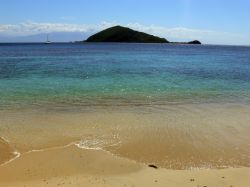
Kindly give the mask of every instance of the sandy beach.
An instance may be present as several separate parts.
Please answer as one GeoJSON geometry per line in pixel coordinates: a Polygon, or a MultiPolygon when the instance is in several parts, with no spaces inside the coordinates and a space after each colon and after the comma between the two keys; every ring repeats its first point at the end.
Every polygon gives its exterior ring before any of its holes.
{"type": "Polygon", "coordinates": [[[47,150],[32,152],[23,155],[14,161],[6,165],[0,167],[0,186],[11,187],[16,187],[23,186],[27,187],[42,186],[76,186],[90,186],[103,187],[114,186],[112,187],[137,186],[156,186],[163,187],[167,186],[178,187],[182,186],[189,187],[202,187],[206,186],[227,187],[248,187],[250,182],[250,168],[236,168],[217,170],[219,169],[205,169],[183,170],[169,170],[161,168],[156,169],[148,167],[147,165],[138,163],[127,159],[120,158],[104,151],[90,150],[80,149],[73,145],[69,146],[47,150]]]}
{"type": "Polygon", "coordinates": [[[19,186],[129,186],[169,186],[178,187],[182,186],[199,187],[209,186],[224,187],[248,187],[250,182],[249,155],[249,138],[248,134],[250,121],[249,107],[245,105],[184,105],[153,109],[139,108],[132,110],[125,109],[107,110],[100,109],[80,111],[73,110],[65,111],[36,109],[1,111],[0,115],[1,121],[0,125],[2,138],[0,144],[1,151],[0,186],[12,187],[19,186]],[[147,166],[151,164],[156,165],[157,169],[147,166]]]}

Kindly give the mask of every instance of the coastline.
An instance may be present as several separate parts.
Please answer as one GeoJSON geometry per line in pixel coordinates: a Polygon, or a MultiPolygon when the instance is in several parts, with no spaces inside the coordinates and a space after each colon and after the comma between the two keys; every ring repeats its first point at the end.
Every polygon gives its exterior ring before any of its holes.
{"type": "Polygon", "coordinates": [[[96,186],[100,187],[113,186],[167,186],[177,187],[182,186],[203,186],[229,187],[233,186],[248,187],[250,174],[250,168],[243,168],[213,169],[174,170],[170,170],[161,168],[157,169],[151,168],[144,164],[115,156],[107,152],[100,150],[92,150],[80,149],[73,145],[68,145],[70,146],[35,152],[31,152],[23,155],[9,164],[0,167],[0,185],[8,187],[28,186],[96,186]]]}
{"type": "Polygon", "coordinates": [[[71,110],[51,110],[39,108],[35,110],[31,108],[0,111],[1,124],[0,124],[2,140],[11,148],[10,152],[19,152],[15,156],[0,165],[0,186],[10,187],[55,186],[88,186],[105,187],[112,186],[116,187],[133,186],[156,186],[163,187],[168,186],[175,187],[184,186],[190,187],[197,186],[202,187],[206,186],[227,187],[248,187],[250,175],[248,144],[248,133],[250,118],[249,105],[237,104],[190,104],[163,106],[152,108],[139,107],[103,108],[91,108],[79,111],[75,108],[71,110]],[[150,164],[157,165],[157,169],[147,166],[150,164]],[[212,162],[218,158],[222,158],[221,162],[212,162]],[[237,158],[241,162],[234,162],[237,158]],[[162,158],[169,162],[164,163],[162,158]],[[173,167],[169,165],[172,161],[173,167]],[[179,158],[175,162],[174,158],[179,158]],[[168,158],[163,156],[167,154],[168,158]]]}
{"type": "MultiPolygon", "coordinates": [[[[32,152],[36,152],[75,145],[81,148],[93,150],[102,150],[107,151],[115,155],[142,163],[155,164],[162,168],[173,169],[208,168],[249,167],[249,138],[248,133],[250,120],[249,105],[236,104],[218,105],[212,104],[184,105],[159,107],[154,109],[141,107],[135,108],[121,108],[91,109],[83,111],[71,110],[62,111],[48,110],[34,110],[27,109],[0,111],[1,125],[1,136],[4,137],[5,145],[1,151],[12,155],[9,160],[14,160],[21,155],[32,152]],[[30,136],[23,136],[28,133],[30,136]]],[[[9,161],[4,159],[4,163],[9,161]]]]}
{"type": "Polygon", "coordinates": [[[227,187],[248,187],[250,180],[250,160],[249,143],[250,105],[241,103],[214,103],[186,104],[178,104],[144,107],[146,106],[96,107],[92,106],[89,108],[83,107],[81,111],[77,108],[46,108],[41,107],[11,108],[0,110],[0,119],[1,139],[10,148],[9,153],[16,153],[10,160],[0,164],[0,186],[10,187],[57,186],[123,187],[128,186],[150,187],[155,186],[164,187],[168,186],[175,187],[202,187],[206,186],[227,187]],[[157,169],[147,166],[151,164],[157,166],[157,169]]]}

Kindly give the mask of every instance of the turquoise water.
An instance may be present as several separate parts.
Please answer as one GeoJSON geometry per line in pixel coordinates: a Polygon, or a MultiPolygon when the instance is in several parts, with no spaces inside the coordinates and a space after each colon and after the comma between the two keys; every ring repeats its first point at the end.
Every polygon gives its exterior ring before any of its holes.
{"type": "Polygon", "coordinates": [[[0,44],[0,107],[13,106],[41,105],[50,106],[102,106],[125,105],[155,105],[173,103],[192,103],[215,102],[238,102],[249,103],[250,99],[250,47],[222,46],[214,46],[204,45],[200,46],[184,45],[152,44],[53,44],[49,45],[39,44],[0,44]]]}

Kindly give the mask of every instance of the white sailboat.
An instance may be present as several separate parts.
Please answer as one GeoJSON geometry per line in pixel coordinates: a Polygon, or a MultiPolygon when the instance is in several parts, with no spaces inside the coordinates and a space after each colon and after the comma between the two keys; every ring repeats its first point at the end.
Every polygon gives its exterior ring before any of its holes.
{"type": "Polygon", "coordinates": [[[47,42],[46,40],[45,44],[51,44],[52,43],[49,39],[49,35],[47,33],[47,42]]]}

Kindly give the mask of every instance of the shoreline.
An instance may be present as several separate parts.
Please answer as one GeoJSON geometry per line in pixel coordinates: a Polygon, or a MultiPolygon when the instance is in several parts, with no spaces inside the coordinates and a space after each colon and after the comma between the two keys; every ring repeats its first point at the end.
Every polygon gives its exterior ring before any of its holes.
{"type": "Polygon", "coordinates": [[[32,152],[23,155],[9,164],[0,167],[0,185],[7,187],[30,186],[84,186],[97,186],[101,187],[112,186],[161,186],[159,187],[168,186],[176,187],[183,186],[191,187],[196,186],[203,186],[229,187],[233,186],[248,187],[250,174],[250,168],[205,169],[181,170],[172,170],[161,168],[156,169],[148,167],[147,165],[115,156],[110,153],[100,150],[87,150],[79,148],[75,145],[68,145],[70,146],[36,152],[32,152]]]}
{"type": "Polygon", "coordinates": [[[197,187],[211,186],[222,187],[248,187],[250,179],[248,132],[250,119],[250,105],[212,105],[183,105],[144,109],[140,108],[121,108],[121,110],[107,108],[105,109],[79,111],[75,110],[58,111],[25,109],[27,110],[0,111],[0,124],[2,140],[8,143],[11,151],[17,151],[21,153],[0,166],[0,186],[10,187],[57,186],[69,186],[112,187],[137,186],[142,187],[146,186],[197,187]],[[148,166],[155,165],[156,169],[148,166]],[[216,167],[218,163],[220,167],[216,167]]]}
{"type": "Polygon", "coordinates": [[[150,109],[141,110],[135,109],[113,110],[77,111],[60,111],[56,112],[39,110],[35,111],[28,110],[20,111],[0,111],[0,118],[2,121],[0,128],[2,128],[1,136],[7,137],[7,142],[13,153],[16,152],[9,160],[15,159],[18,155],[17,152],[21,154],[33,151],[38,151],[63,147],[74,144],[81,148],[97,150],[104,150],[118,156],[143,163],[152,163],[164,168],[173,169],[206,168],[245,167],[250,167],[249,156],[248,132],[250,119],[250,111],[249,106],[243,105],[229,105],[217,107],[219,105],[184,105],[182,106],[173,106],[165,108],[158,108],[155,112],[150,109]],[[25,134],[30,134],[30,136],[22,136],[25,134]]]}
{"type": "MultiPolygon", "coordinates": [[[[141,162],[139,162],[135,160],[117,155],[105,149],[101,148],[93,148],[85,146],[81,146],[80,144],[81,140],[78,141],[69,143],[70,144],[65,145],[47,148],[42,149],[32,150],[25,152],[21,154],[20,152],[16,151],[13,152],[14,155],[17,155],[4,163],[0,163],[0,167],[3,166],[10,164],[21,157],[27,155],[27,154],[47,152],[48,151],[58,150],[74,146],[81,150],[81,149],[87,151],[89,150],[94,151],[99,151],[104,152],[113,156],[114,157],[121,159],[128,160],[128,161],[137,163],[137,164],[146,166],[148,164],[141,162]]],[[[200,167],[192,167],[185,169],[170,169],[162,167],[159,167],[162,169],[178,171],[178,170],[182,171],[209,170],[219,170],[230,169],[243,168],[245,167],[240,167],[227,166],[218,168],[200,167]]],[[[156,169],[160,166],[156,166],[156,168],[154,169],[156,169]]],[[[153,168],[155,167],[153,164],[153,168]]],[[[149,163],[148,167],[150,165],[149,163]]]]}

